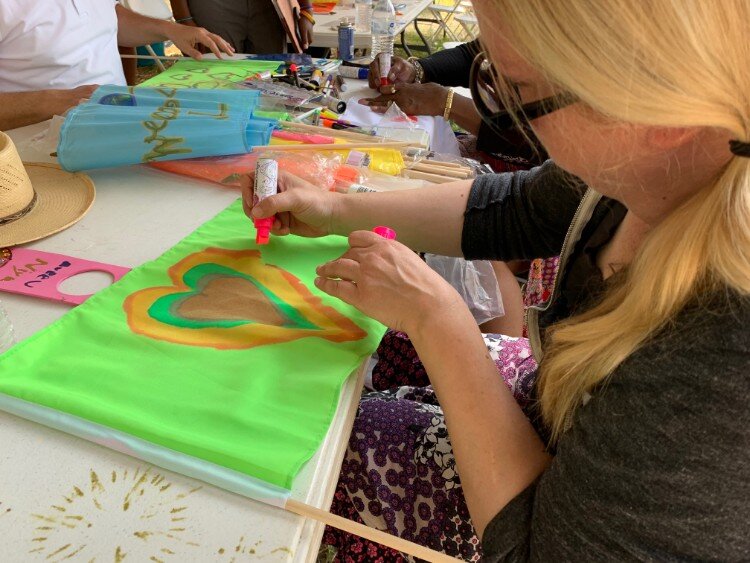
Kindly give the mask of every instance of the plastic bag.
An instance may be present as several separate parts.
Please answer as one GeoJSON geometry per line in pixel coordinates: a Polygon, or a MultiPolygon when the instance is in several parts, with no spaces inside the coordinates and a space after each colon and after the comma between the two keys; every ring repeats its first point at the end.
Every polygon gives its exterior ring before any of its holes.
{"type": "Polygon", "coordinates": [[[495,273],[490,262],[486,261],[467,261],[462,258],[425,254],[425,260],[427,264],[447,281],[458,291],[469,308],[477,323],[481,324],[498,317],[502,317],[505,313],[501,294],[495,273]]]}

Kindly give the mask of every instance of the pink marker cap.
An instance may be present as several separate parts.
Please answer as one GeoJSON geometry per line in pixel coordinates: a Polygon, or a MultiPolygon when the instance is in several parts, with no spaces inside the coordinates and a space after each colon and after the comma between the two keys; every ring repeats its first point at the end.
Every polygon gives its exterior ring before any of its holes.
{"type": "Polygon", "coordinates": [[[261,245],[268,244],[270,240],[270,232],[273,224],[274,218],[270,217],[271,218],[255,219],[253,220],[256,231],[256,244],[261,245]]]}
{"type": "Polygon", "coordinates": [[[372,231],[377,234],[384,238],[391,240],[396,240],[396,232],[392,229],[386,226],[376,226],[372,231]]]}

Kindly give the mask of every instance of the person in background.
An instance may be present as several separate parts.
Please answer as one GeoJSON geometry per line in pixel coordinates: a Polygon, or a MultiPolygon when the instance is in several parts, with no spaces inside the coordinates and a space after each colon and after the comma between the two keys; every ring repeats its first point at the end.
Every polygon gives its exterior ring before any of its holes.
{"type": "MultiPolygon", "coordinates": [[[[474,181],[386,193],[336,195],[285,176],[280,193],[253,206],[249,181],[244,182],[247,211],[255,218],[277,217],[274,234],[349,235],[349,248],[340,258],[319,266],[316,287],[411,337],[432,387],[402,389],[363,395],[342,468],[341,484],[352,511],[367,524],[472,561],[746,561],[750,552],[750,331],[750,51],[746,43],[750,6],[746,0],[625,2],[621,0],[473,0],[488,58],[475,61],[472,86],[484,93],[481,116],[499,130],[524,124],[542,141],[552,160],[529,171],[483,176],[474,181]],[[561,255],[561,265],[550,305],[529,318],[538,374],[527,398],[503,374],[504,359],[493,339],[482,336],[458,294],[414,254],[417,250],[482,260],[561,255]],[[398,241],[384,239],[369,230],[384,223],[398,232],[398,241]]],[[[372,562],[380,554],[362,550],[342,552],[372,562]]]]}
{"type": "Polygon", "coordinates": [[[201,55],[197,48],[202,45],[218,56],[233,53],[231,46],[219,36],[203,29],[145,17],[123,7],[112,0],[1,0],[0,5],[0,131],[40,122],[63,113],[89,96],[99,84],[126,85],[117,45],[131,47],[171,40],[184,54],[200,59],[201,55]]]}
{"type": "Polygon", "coordinates": [[[482,51],[481,40],[477,39],[420,59],[412,57],[406,60],[400,57],[393,57],[389,77],[392,85],[380,87],[378,78],[380,73],[379,62],[377,58],[370,64],[369,81],[370,88],[380,91],[380,96],[359,101],[377,112],[384,112],[391,103],[396,103],[406,114],[444,117],[447,113],[449,119],[470,134],[458,136],[462,155],[488,164],[497,172],[525,169],[543,163],[548,157],[542,146],[529,144],[527,139],[515,130],[499,134],[483,122],[472,99],[458,94],[453,94],[451,108],[446,108],[451,87],[470,87],[470,70],[475,57],[482,51]]]}
{"type": "MultiPolygon", "coordinates": [[[[281,21],[271,0],[170,0],[175,20],[186,25],[195,25],[202,26],[226,38],[237,52],[253,54],[274,54],[286,52],[287,37],[281,21]]],[[[311,45],[313,38],[313,28],[315,23],[311,0],[301,0],[299,15],[297,19],[297,30],[302,48],[306,49],[311,45]]]]}

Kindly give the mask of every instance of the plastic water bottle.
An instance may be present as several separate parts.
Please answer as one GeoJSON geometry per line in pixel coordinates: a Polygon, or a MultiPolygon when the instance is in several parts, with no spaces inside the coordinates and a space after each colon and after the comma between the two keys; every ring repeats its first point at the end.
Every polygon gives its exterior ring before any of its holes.
{"type": "Polygon", "coordinates": [[[16,341],[13,327],[7,314],[1,303],[0,304],[0,353],[3,353],[13,346],[16,341]]]}
{"type": "Polygon", "coordinates": [[[393,56],[394,46],[394,40],[396,21],[395,9],[391,0],[376,0],[372,17],[372,23],[371,27],[372,35],[372,44],[371,53],[374,58],[378,53],[385,52],[393,56]]]}
{"type": "Polygon", "coordinates": [[[371,31],[372,19],[372,14],[373,0],[355,0],[355,27],[356,31],[365,33],[371,31]]]}

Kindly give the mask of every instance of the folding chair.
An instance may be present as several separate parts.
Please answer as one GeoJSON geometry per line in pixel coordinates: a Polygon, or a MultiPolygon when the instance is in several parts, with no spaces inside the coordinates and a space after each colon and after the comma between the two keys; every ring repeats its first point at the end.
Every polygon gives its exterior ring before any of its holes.
{"type": "MultiPolygon", "coordinates": [[[[171,20],[173,16],[171,8],[167,0],[119,0],[122,6],[135,12],[142,15],[157,19],[166,20],[171,20]]],[[[153,59],[160,72],[166,70],[161,60],[150,45],[143,46],[153,59]]]]}
{"type": "Polygon", "coordinates": [[[450,5],[443,5],[435,3],[427,7],[438,27],[430,36],[429,41],[434,41],[442,30],[444,41],[448,36],[454,41],[459,41],[459,39],[450,27],[449,23],[456,15],[463,12],[462,0],[454,0],[454,4],[450,5]]]}
{"type": "Polygon", "coordinates": [[[478,34],[477,32],[478,28],[478,21],[476,17],[472,14],[460,14],[454,17],[456,21],[458,21],[466,35],[467,36],[466,41],[470,41],[476,38],[478,34]]]}

